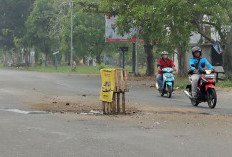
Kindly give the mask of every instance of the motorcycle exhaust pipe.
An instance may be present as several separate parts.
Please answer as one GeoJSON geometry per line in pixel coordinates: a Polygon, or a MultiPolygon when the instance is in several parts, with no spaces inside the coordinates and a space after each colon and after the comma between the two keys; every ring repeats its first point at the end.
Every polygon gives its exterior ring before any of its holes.
{"type": "Polygon", "coordinates": [[[192,97],[189,92],[185,90],[184,93],[185,93],[187,97],[191,99],[192,97]]]}

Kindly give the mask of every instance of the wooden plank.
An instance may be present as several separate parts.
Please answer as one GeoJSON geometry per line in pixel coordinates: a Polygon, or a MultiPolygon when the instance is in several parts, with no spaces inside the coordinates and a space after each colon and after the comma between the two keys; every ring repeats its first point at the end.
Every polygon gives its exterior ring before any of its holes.
{"type": "Polygon", "coordinates": [[[122,110],[124,114],[126,113],[125,108],[125,93],[126,92],[122,93],[122,110]]]}
{"type": "Polygon", "coordinates": [[[123,91],[125,90],[124,87],[124,82],[123,73],[123,69],[121,69],[121,91],[125,92],[123,91]]]}
{"type": "Polygon", "coordinates": [[[117,93],[117,113],[120,113],[120,93],[117,93]]]}
{"type": "Polygon", "coordinates": [[[126,68],[125,70],[125,82],[126,88],[126,92],[129,92],[128,81],[128,74],[126,68]]]}

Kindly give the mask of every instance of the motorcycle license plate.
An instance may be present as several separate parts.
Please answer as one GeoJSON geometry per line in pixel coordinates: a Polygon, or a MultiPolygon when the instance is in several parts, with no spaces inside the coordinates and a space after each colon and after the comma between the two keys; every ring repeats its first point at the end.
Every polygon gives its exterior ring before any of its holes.
{"type": "Polygon", "coordinates": [[[210,75],[205,75],[205,78],[208,79],[214,79],[215,77],[216,76],[212,74],[210,75]]]}

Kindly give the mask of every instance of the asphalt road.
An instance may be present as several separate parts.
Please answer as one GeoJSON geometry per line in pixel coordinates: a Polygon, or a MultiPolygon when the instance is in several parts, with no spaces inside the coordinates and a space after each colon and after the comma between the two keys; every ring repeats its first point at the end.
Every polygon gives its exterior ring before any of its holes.
{"type": "MultiPolygon", "coordinates": [[[[35,114],[27,114],[14,112],[12,109],[19,109],[23,111],[31,110],[28,103],[41,101],[41,99],[56,96],[66,96],[79,97],[85,94],[88,99],[98,101],[101,81],[99,76],[92,76],[61,74],[55,74],[31,72],[19,71],[4,69],[0,69],[0,157],[76,157],[104,156],[127,157],[133,156],[138,157],[145,156],[152,157],[195,156],[226,156],[231,156],[232,136],[231,131],[232,127],[230,119],[223,121],[217,119],[217,123],[207,124],[214,120],[209,118],[198,127],[196,121],[191,121],[192,125],[186,125],[186,120],[182,120],[178,117],[178,121],[162,118],[152,121],[158,126],[148,127],[142,127],[141,122],[145,123],[152,120],[146,119],[141,121],[112,118],[96,118],[76,117],[76,115],[62,114],[58,113],[52,114],[45,114],[41,113],[35,114]]],[[[182,92],[176,91],[171,99],[160,97],[154,88],[150,88],[148,82],[130,82],[130,91],[127,95],[127,103],[140,106],[142,105],[175,107],[198,110],[211,115],[223,115],[232,113],[232,91],[218,91],[218,97],[219,101],[216,109],[212,110],[207,107],[207,104],[202,104],[199,108],[192,107],[189,101],[182,92]]],[[[196,114],[196,119],[200,119],[196,114]]],[[[187,118],[185,114],[183,118],[187,118]]]]}

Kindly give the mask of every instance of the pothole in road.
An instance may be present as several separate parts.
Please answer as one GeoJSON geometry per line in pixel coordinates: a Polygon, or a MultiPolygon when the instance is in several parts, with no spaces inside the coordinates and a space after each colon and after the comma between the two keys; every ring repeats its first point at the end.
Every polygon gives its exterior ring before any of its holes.
{"type": "MultiPolygon", "coordinates": [[[[62,113],[60,114],[66,113],[70,113],[84,115],[103,115],[102,109],[102,105],[100,102],[92,101],[80,101],[72,102],[65,100],[59,100],[61,101],[55,100],[50,101],[49,103],[49,100],[47,104],[46,100],[44,103],[34,104],[32,104],[32,110],[38,110],[47,113],[62,113]]],[[[210,115],[214,113],[203,112],[199,112],[199,110],[193,109],[174,107],[169,107],[155,106],[137,105],[133,105],[131,104],[126,106],[126,109],[127,113],[123,115],[127,115],[129,116],[138,115],[144,115],[142,116],[151,115],[158,115],[156,114],[165,115],[165,114],[172,115],[176,114],[181,115],[188,115],[192,114],[205,115],[210,115]]],[[[123,114],[118,114],[121,115],[123,114]]]]}

